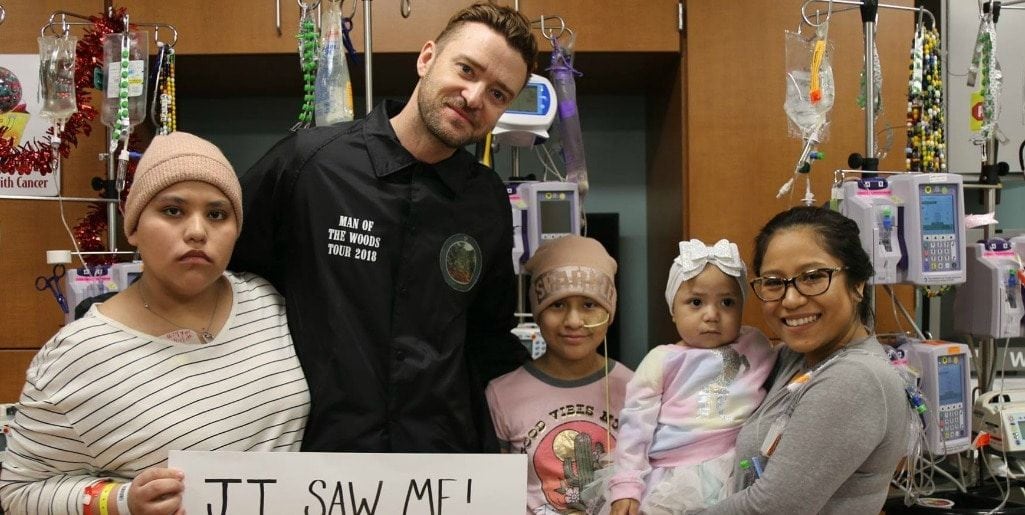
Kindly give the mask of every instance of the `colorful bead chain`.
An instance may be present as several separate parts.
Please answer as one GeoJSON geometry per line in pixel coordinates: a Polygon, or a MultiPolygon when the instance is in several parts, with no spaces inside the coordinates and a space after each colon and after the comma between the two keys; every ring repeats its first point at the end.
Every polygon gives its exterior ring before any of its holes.
{"type": "Polygon", "coordinates": [[[163,78],[159,87],[160,97],[160,127],[158,130],[159,134],[165,135],[176,130],[176,106],[175,83],[175,54],[173,48],[168,47],[166,51],[166,55],[164,60],[161,64],[162,69],[161,74],[163,78]]]}
{"type": "Polygon", "coordinates": [[[928,30],[922,29],[916,32],[916,41],[912,48],[912,59],[910,70],[907,119],[906,123],[908,145],[905,150],[905,163],[907,171],[927,172],[945,172],[947,168],[944,131],[945,115],[943,104],[944,95],[941,62],[940,36],[936,28],[928,30]]]}
{"type": "Polygon", "coordinates": [[[312,126],[314,118],[314,100],[315,82],[317,70],[317,46],[318,36],[317,29],[310,12],[304,9],[299,33],[296,37],[299,41],[299,52],[304,81],[304,91],[303,102],[299,116],[299,120],[292,129],[304,128],[312,126]]]}
{"type": "Polygon", "coordinates": [[[169,133],[177,130],[176,88],[175,67],[175,53],[173,47],[168,50],[168,71],[166,88],[167,88],[169,118],[168,125],[169,133]]]}

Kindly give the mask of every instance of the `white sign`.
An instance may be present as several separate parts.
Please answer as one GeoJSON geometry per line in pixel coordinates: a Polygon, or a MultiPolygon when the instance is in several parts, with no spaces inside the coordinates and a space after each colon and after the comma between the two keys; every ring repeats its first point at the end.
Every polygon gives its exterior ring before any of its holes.
{"type": "Polygon", "coordinates": [[[523,515],[526,505],[527,456],[520,454],[404,454],[217,452],[170,451],[168,466],[182,470],[185,475],[184,509],[188,513],[220,515],[464,515],[523,515]]]}
{"type": "MultiPolygon", "coordinates": [[[[39,56],[35,54],[9,54],[0,56],[0,66],[5,69],[0,71],[5,81],[16,81],[21,93],[21,98],[19,104],[6,112],[0,112],[0,125],[8,128],[3,138],[14,139],[15,146],[30,141],[41,141],[50,144],[45,132],[50,126],[50,122],[38,114],[42,108],[38,93],[39,83],[39,56]]],[[[55,174],[49,173],[44,176],[36,171],[26,175],[12,174],[0,171],[0,194],[5,195],[34,196],[55,196],[59,193],[55,174]]]]}

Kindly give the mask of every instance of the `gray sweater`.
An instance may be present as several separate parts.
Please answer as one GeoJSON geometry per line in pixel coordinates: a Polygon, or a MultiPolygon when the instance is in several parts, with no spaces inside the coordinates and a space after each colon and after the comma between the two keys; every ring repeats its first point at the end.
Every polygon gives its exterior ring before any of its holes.
{"type": "MultiPolygon", "coordinates": [[[[815,372],[800,393],[791,418],[761,476],[753,485],[734,494],[702,513],[745,514],[765,513],[790,515],[821,513],[850,514],[878,514],[885,500],[889,482],[901,457],[905,454],[911,413],[902,380],[885,357],[882,347],[873,336],[864,340],[849,344],[836,361],[815,372]]],[[[758,455],[771,425],[789,404],[787,385],[794,376],[802,372],[803,356],[785,349],[781,353],[771,389],[762,405],[744,424],[737,441],[737,459],[758,455]]]]}

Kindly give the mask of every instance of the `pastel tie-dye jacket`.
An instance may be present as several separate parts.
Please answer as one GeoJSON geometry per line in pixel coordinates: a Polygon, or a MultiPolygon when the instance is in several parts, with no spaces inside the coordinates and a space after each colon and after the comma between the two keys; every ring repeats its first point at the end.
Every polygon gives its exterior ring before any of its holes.
{"type": "Polygon", "coordinates": [[[620,417],[619,440],[614,453],[615,472],[609,482],[612,500],[626,498],[640,499],[645,491],[645,480],[653,467],[663,468],[697,464],[726,453],[733,448],[742,423],[759,405],[765,395],[764,384],[774,365],[776,353],[759,329],[743,326],[736,342],[713,349],[690,348],[677,344],[662,345],[651,350],[641,363],[627,387],[626,402],[620,417]]]}

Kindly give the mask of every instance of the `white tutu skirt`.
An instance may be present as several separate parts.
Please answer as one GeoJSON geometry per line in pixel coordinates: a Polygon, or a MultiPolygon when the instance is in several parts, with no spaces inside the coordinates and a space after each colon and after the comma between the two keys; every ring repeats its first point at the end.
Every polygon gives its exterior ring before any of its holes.
{"type": "MultiPolygon", "coordinates": [[[[731,450],[720,456],[701,463],[662,468],[658,467],[653,468],[646,479],[646,489],[640,505],[640,515],[676,515],[685,513],[689,510],[699,510],[714,505],[735,491],[734,479],[735,451],[731,450]]],[[[615,466],[607,466],[596,471],[592,482],[587,485],[582,494],[592,508],[588,513],[595,515],[608,515],[612,504],[607,500],[608,492],[608,482],[615,473],[615,466]]]]}
{"type": "Polygon", "coordinates": [[[723,455],[701,463],[665,468],[654,468],[646,481],[647,487],[644,497],[641,501],[640,511],[642,515],[669,515],[712,506],[734,492],[734,483],[733,476],[735,464],[735,452],[731,451],[723,455]]]}

